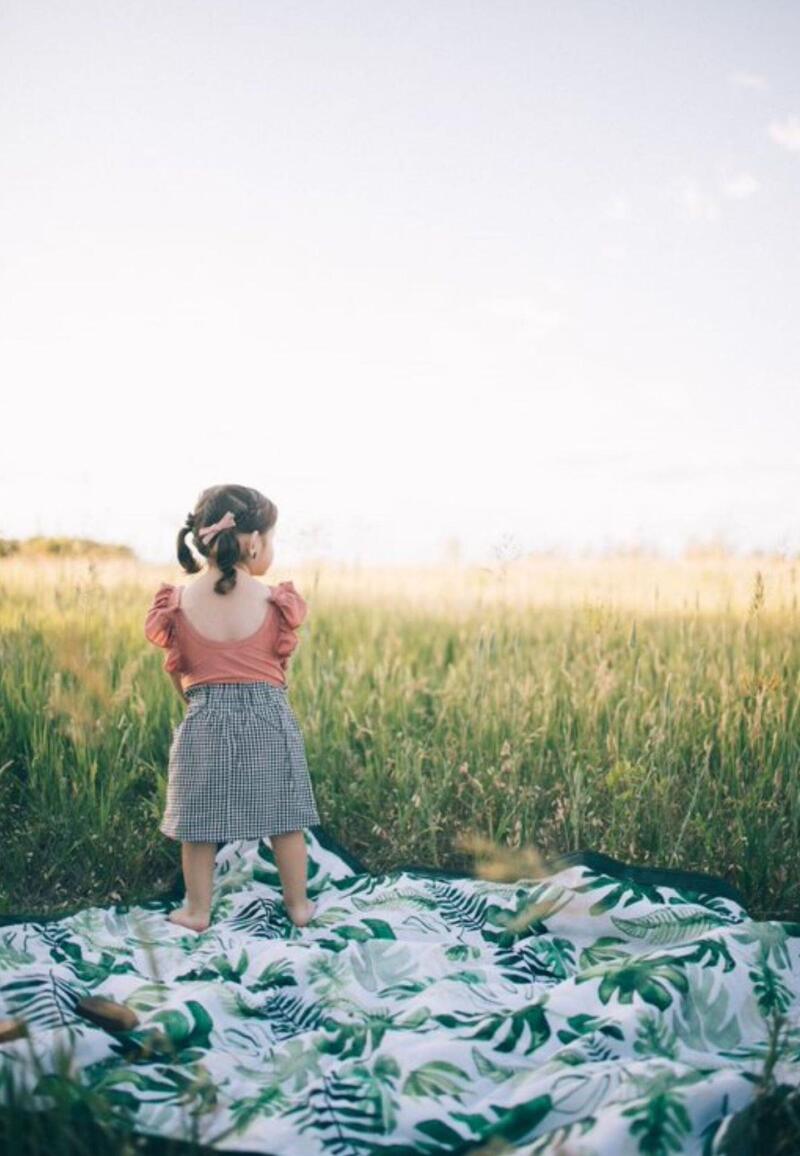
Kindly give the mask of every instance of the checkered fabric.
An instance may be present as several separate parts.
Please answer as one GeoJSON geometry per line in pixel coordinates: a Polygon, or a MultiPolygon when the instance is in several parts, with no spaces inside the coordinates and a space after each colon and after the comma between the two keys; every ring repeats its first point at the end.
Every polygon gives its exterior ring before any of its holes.
{"type": "Polygon", "coordinates": [[[190,704],[182,721],[174,729],[169,755],[166,807],[159,829],[164,835],[178,840],[211,842],[258,838],[295,831],[320,823],[307,763],[303,736],[289,701],[287,687],[266,682],[220,683],[191,686],[185,691],[190,704]]]}

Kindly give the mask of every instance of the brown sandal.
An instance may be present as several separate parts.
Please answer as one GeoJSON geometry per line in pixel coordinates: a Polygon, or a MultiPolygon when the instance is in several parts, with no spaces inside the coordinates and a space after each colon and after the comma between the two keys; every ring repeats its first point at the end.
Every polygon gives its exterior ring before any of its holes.
{"type": "Polygon", "coordinates": [[[75,1008],[77,1014],[107,1031],[114,1033],[128,1031],[138,1026],[140,1021],[135,1012],[127,1006],[101,996],[89,996],[79,1000],[75,1008]]]}
{"type": "Polygon", "coordinates": [[[12,1019],[0,1019],[0,1044],[14,1041],[28,1036],[28,1028],[25,1019],[14,1018],[12,1019]]]}

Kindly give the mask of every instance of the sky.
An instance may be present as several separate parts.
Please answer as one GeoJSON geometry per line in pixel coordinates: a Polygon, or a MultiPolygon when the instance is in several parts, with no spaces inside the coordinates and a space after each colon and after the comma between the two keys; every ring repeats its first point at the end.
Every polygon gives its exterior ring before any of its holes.
{"type": "Polygon", "coordinates": [[[800,481],[800,68],[800,6],[792,0],[581,0],[345,0],[278,4],[271,0],[1,1],[0,6],[0,363],[5,415],[0,477],[0,536],[73,535],[129,545],[146,562],[174,562],[176,533],[204,487],[228,481],[256,487],[277,504],[276,566],[318,559],[357,564],[479,562],[541,550],[600,551],[639,544],[673,555],[695,542],[721,538],[732,550],[800,551],[794,496],[800,481]]]}

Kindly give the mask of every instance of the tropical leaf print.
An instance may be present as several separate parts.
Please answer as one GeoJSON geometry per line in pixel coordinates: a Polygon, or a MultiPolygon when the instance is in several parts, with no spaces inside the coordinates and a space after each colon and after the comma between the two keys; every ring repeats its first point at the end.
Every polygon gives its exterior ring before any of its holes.
{"type": "Polygon", "coordinates": [[[639,917],[627,919],[611,916],[611,921],[618,930],[630,937],[644,939],[656,945],[683,943],[703,935],[708,931],[718,928],[725,921],[703,909],[682,910],[673,908],[664,908],[639,917]]]}
{"type": "Polygon", "coordinates": [[[788,1024],[773,1074],[785,1084],[800,1083],[800,924],[753,920],[723,889],[681,889],[682,876],[651,872],[659,885],[631,882],[627,867],[596,872],[583,865],[554,866],[550,876],[508,884],[415,868],[373,875],[320,828],[304,831],[315,917],[300,929],[288,919],[272,849],[265,839],[227,843],[216,856],[211,926],[199,936],[169,922],[172,900],[85,910],[65,919],[5,925],[0,932],[0,1018],[25,1018],[31,1036],[0,1044],[0,1101],[9,1072],[29,1090],[109,1108],[137,1134],[184,1141],[196,1135],[207,1148],[285,1156],[445,1156],[492,1151],[525,1156],[674,1156],[712,1156],[731,1119],[755,1102],[760,1074],[770,1054],[770,1025],[781,1015],[788,1024]],[[77,1016],[77,999],[91,992],[127,1004],[140,1018],[135,1030],[112,1035],[77,1016]]]}
{"type": "Polygon", "coordinates": [[[368,898],[354,894],[349,896],[352,907],[359,911],[364,911],[385,908],[396,910],[406,908],[410,910],[419,909],[435,912],[439,909],[436,900],[427,895],[422,895],[410,889],[397,888],[389,892],[378,894],[373,894],[368,898]]]}
{"type": "Polygon", "coordinates": [[[705,969],[697,972],[692,988],[676,1010],[672,1025],[680,1043],[684,1047],[700,1052],[726,1052],[738,1046],[742,1037],[742,1029],[737,1016],[732,1008],[731,993],[727,985],[719,981],[713,972],[705,969]]]}
{"type": "Polygon", "coordinates": [[[250,959],[246,949],[242,947],[237,956],[230,956],[223,954],[217,955],[208,960],[200,967],[191,969],[175,977],[176,982],[186,982],[219,978],[232,983],[241,983],[250,966],[250,959]]]}
{"type": "Polygon", "coordinates": [[[705,938],[697,942],[692,951],[680,953],[680,958],[684,966],[695,963],[700,964],[705,968],[715,969],[720,968],[724,973],[735,969],[735,961],[728,946],[721,937],[705,938]]]}
{"type": "Polygon", "coordinates": [[[638,1018],[636,1036],[633,1045],[633,1049],[636,1054],[644,1056],[662,1056],[667,1059],[673,1060],[677,1058],[678,1048],[678,1039],[675,1031],[665,1017],[650,1013],[642,1015],[638,1018]]]}
{"type": "Polygon", "coordinates": [[[530,1138],[552,1111],[553,1105],[550,1096],[545,1094],[536,1096],[506,1108],[491,1107],[500,1116],[496,1121],[481,1128],[480,1137],[482,1144],[487,1146],[489,1151],[503,1151],[508,1144],[517,1144],[530,1138]]]}
{"type": "Polygon", "coordinates": [[[525,1156],[553,1156],[558,1153],[568,1154],[572,1148],[577,1152],[581,1151],[580,1140],[592,1132],[597,1123],[596,1118],[590,1115],[576,1122],[563,1125],[545,1133],[525,1147],[525,1156]]]}
{"type": "Polygon", "coordinates": [[[765,949],[759,962],[753,970],[748,973],[753,985],[753,991],[762,1014],[767,1017],[776,1012],[786,1013],[792,1002],[792,993],[775,970],[769,965],[767,952],[765,949]]]}
{"type": "Polygon", "coordinates": [[[412,1070],[403,1082],[402,1091],[405,1095],[432,1098],[439,1098],[445,1096],[451,1096],[456,1099],[462,1099],[470,1084],[471,1077],[469,1073],[456,1065],[446,1061],[431,1061],[412,1070]]]}
{"type": "Polygon", "coordinates": [[[197,1001],[189,1000],[181,1007],[163,1008],[153,1013],[143,1027],[127,1032],[110,1046],[117,1054],[140,1064],[170,1061],[176,1064],[184,1065],[200,1061],[209,1047],[213,1023],[206,1009],[197,1001]]]}
{"type": "Polygon", "coordinates": [[[636,1103],[622,1110],[623,1117],[631,1117],[630,1134],[637,1140],[640,1152],[652,1156],[667,1156],[671,1153],[679,1153],[685,1151],[685,1141],[691,1130],[691,1121],[685,1106],[679,1096],[666,1092],[652,1094],[645,1100],[636,1103]]]}
{"type": "Polygon", "coordinates": [[[487,900],[482,896],[472,893],[467,889],[447,882],[432,881],[430,891],[434,898],[437,916],[458,932],[465,931],[481,931],[484,927],[488,917],[490,906],[487,900]]]}
{"type": "Polygon", "coordinates": [[[605,875],[594,875],[590,871],[587,881],[573,888],[576,893],[586,893],[600,889],[605,890],[606,893],[589,907],[589,915],[598,915],[618,907],[622,908],[641,901],[654,905],[660,905],[666,902],[661,890],[653,884],[637,883],[629,879],[615,880],[605,875]]]}
{"type": "Polygon", "coordinates": [[[345,1059],[362,1056],[379,1049],[387,1033],[406,1031],[412,1033],[420,1029],[430,1019],[429,1014],[423,1007],[401,1016],[393,1015],[386,1009],[367,1011],[351,1008],[336,1008],[336,1013],[326,1020],[325,1027],[331,1032],[330,1036],[320,1040],[319,1048],[326,1053],[345,1059]]]}
{"type": "Polygon", "coordinates": [[[495,961],[504,978],[513,983],[558,983],[574,972],[574,950],[567,940],[559,939],[550,940],[544,937],[540,939],[528,939],[508,948],[498,947],[495,951],[495,961]]]}
{"type": "Polygon", "coordinates": [[[493,906],[491,910],[496,913],[496,921],[509,929],[510,933],[517,935],[547,934],[549,930],[547,923],[557,914],[574,903],[575,895],[568,888],[542,885],[525,896],[514,911],[506,911],[493,906]]]}
{"type": "Polygon", "coordinates": [[[417,966],[409,949],[393,941],[376,941],[365,943],[356,943],[349,959],[349,965],[356,982],[363,990],[375,993],[384,998],[393,992],[394,987],[413,978],[417,972],[417,966]]]}
{"type": "Polygon", "coordinates": [[[22,965],[34,962],[36,957],[32,952],[15,947],[13,944],[11,935],[0,936],[0,971],[9,971],[22,965]]]}
{"type": "Polygon", "coordinates": [[[783,925],[773,921],[768,922],[752,922],[745,928],[739,929],[732,934],[732,938],[735,942],[743,944],[758,944],[765,959],[769,962],[773,962],[777,968],[785,970],[791,966],[788,944],[791,933],[789,929],[795,925],[783,925]]]}
{"type": "Polygon", "coordinates": [[[462,1029],[461,1034],[462,1038],[490,1041],[495,1051],[529,1056],[550,1038],[551,1030],[543,1007],[538,1004],[532,1004],[506,1014],[502,1013],[486,1015],[472,1014],[458,1016],[438,1013],[433,1019],[444,1026],[462,1029]]]}
{"type": "Polygon", "coordinates": [[[162,981],[141,984],[128,994],[125,1001],[127,1005],[137,1012],[149,1012],[165,1004],[169,998],[172,990],[169,983],[162,981]]]}
{"type": "Polygon", "coordinates": [[[474,1065],[477,1074],[496,1083],[502,1084],[515,1077],[518,1073],[519,1069],[494,1062],[490,1055],[477,1046],[473,1046],[470,1051],[470,1057],[474,1065]]]}
{"type": "Polygon", "coordinates": [[[624,1041],[625,1035],[621,1028],[612,1020],[583,1013],[567,1017],[567,1027],[558,1029],[557,1036],[562,1043],[567,1044],[579,1039],[601,1033],[608,1038],[619,1041],[624,1041]]]}
{"type": "Polygon", "coordinates": [[[379,1054],[368,1063],[356,1062],[342,1065],[337,1074],[326,1073],[305,1090],[301,1098],[287,1111],[301,1134],[311,1130],[322,1139],[326,1150],[344,1156],[360,1151],[374,1151],[375,1138],[391,1131],[396,1122],[396,1102],[395,1093],[401,1073],[398,1063],[390,1056],[379,1054]]]}
{"type": "Polygon", "coordinates": [[[579,970],[592,967],[600,967],[630,958],[635,953],[631,946],[630,942],[618,937],[600,936],[590,946],[582,950],[579,960],[579,970]]]}
{"type": "Polygon", "coordinates": [[[32,1028],[45,1029],[62,1027],[79,1021],[75,1011],[76,1003],[86,992],[86,988],[74,986],[53,968],[49,968],[45,971],[31,971],[17,979],[9,980],[0,986],[0,1007],[12,1016],[24,1019],[32,1028]]]}
{"type": "Polygon", "coordinates": [[[262,898],[257,898],[244,906],[234,915],[227,918],[226,922],[231,931],[244,933],[248,938],[279,938],[279,932],[275,925],[275,918],[278,904],[274,902],[269,902],[262,898]]]}
{"type": "Polygon", "coordinates": [[[670,957],[660,959],[646,959],[595,966],[576,975],[576,983],[581,984],[599,977],[598,996],[603,1004],[607,1004],[615,995],[621,1004],[630,1004],[636,996],[664,1011],[673,1003],[673,995],[669,989],[671,985],[680,996],[688,991],[688,982],[684,971],[670,957]]]}

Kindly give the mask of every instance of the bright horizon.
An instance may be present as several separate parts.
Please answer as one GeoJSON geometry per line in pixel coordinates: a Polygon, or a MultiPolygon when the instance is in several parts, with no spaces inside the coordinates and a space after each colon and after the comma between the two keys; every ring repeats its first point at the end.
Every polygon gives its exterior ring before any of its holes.
{"type": "Polygon", "coordinates": [[[722,537],[734,550],[799,551],[791,494],[800,479],[797,293],[799,285],[800,93],[796,64],[800,9],[791,3],[688,3],[632,8],[617,3],[345,4],[327,10],[246,2],[29,4],[11,0],[0,15],[2,264],[0,268],[0,354],[8,417],[0,482],[0,537],[63,535],[129,543],[145,561],[171,563],[177,531],[202,488],[225,480],[258,486],[279,505],[276,567],[318,557],[369,564],[435,561],[457,540],[463,561],[489,561],[500,551],[592,550],[641,542],[675,555],[693,541],[722,537]]]}

